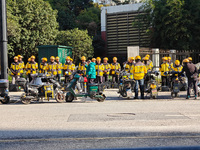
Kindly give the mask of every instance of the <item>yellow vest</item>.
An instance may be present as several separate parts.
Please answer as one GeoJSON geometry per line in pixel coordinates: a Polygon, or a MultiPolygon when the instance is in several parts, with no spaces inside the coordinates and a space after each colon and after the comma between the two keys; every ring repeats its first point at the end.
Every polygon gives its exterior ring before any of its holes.
{"type": "Polygon", "coordinates": [[[57,74],[62,74],[62,70],[63,68],[62,63],[58,62],[60,63],[57,63],[57,74]]]}
{"type": "Polygon", "coordinates": [[[103,64],[97,64],[95,67],[96,71],[96,75],[99,76],[103,76],[104,66],[103,64]]]}
{"type": "Polygon", "coordinates": [[[11,71],[11,75],[15,75],[19,76],[20,74],[20,68],[21,70],[19,63],[14,63],[14,61],[11,65],[10,69],[11,71]],[[17,72],[17,74],[12,73],[14,72],[17,72]]]}
{"type": "Polygon", "coordinates": [[[56,62],[52,63],[51,63],[52,62],[48,63],[48,73],[54,75],[54,76],[57,75],[57,63],[56,62]]]}
{"type": "Polygon", "coordinates": [[[133,73],[134,76],[133,76],[135,80],[140,80],[144,79],[144,77],[147,72],[146,66],[141,62],[139,62],[137,63],[133,65],[132,64],[131,71],[129,72],[133,73]]]}
{"type": "Polygon", "coordinates": [[[28,63],[26,64],[28,64],[27,68],[29,73],[27,74],[36,74],[38,67],[38,65],[35,61],[34,63],[30,62],[28,63]]]}
{"type": "Polygon", "coordinates": [[[84,75],[86,75],[86,71],[85,62],[84,64],[80,63],[79,62],[78,71],[84,71],[84,75]]]}
{"type": "MultiPolygon", "coordinates": [[[[181,72],[183,68],[181,65],[179,66],[177,66],[173,67],[173,70],[177,72],[181,72]]],[[[175,76],[178,76],[178,74],[175,74],[175,76]]]]}
{"type": "Polygon", "coordinates": [[[165,73],[163,72],[168,72],[169,70],[169,64],[167,63],[162,63],[160,67],[161,76],[167,76],[163,74],[165,73]]]}
{"type": "Polygon", "coordinates": [[[74,68],[72,63],[67,64],[69,63],[65,63],[63,67],[64,73],[66,75],[72,75],[72,73],[74,69],[74,68]],[[66,73],[67,70],[68,73],[66,73]]]}
{"type": "Polygon", "coordinates": [[[40,63],[40,73],[44,73],[45,74],[46,73],[48,68],[48,64],[46,63],[40,63]]]}
{"type": "Polygon", "coordinates": [[[110,71],[111,67],[109,63],[105,64],[103,64],[104,66],[104,70],[108,71],[103,73],[106,75],[109,75],[110,73],[110,71]]]}
{"type": "Polygon", "coordinates": [[[111,65],[111,75],[116,75],[114,74],[119,75],[119,73],[121,69],[121,67],[119,63],[114,64],[113,62],[111,65]]]}
{"type": "Polygon", "coordinates": [[[19,62],[20,70],[20,74],[23,74],[23,70],[25,67],[23,60],[22,62],[19,62]]]}

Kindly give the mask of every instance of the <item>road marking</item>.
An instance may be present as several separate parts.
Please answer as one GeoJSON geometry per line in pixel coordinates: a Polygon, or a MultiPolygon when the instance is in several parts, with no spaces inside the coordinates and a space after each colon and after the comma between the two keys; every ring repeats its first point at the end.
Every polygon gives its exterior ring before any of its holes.
{"type": "Polygon", "coordinates": [[[62,141],[60,140],[64,141],[69,140],[67,141],[72,140],[106,140],[123,139],[161,139],[178,138],[200,138],[200,135],[196,136],[152,136],[136,137],[98,137],[82,138],[51,138],[43,139],[45,138],[37,139],[14,139],[4,140],[0,140],[0,143],[13,142],[25,142],[42,141],[62,141]]]}

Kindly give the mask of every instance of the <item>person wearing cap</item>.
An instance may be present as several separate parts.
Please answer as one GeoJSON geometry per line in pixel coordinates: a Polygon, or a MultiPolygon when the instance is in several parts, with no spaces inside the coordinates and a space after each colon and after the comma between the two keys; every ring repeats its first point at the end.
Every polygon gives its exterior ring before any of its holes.
{"type": "Polygon", "coordinates": [[[144,99],[144,77],[146,76],[147,72],[146,66],[141,62],[141,58],[140,56],[136,56],[135,59],[136,63],[133,65],[132,65],[131,69],[131,73],[133,73],[134,80],[136,81],[135,84],[135,98],[133,99],[138,99],[138,90],[140,85],[141,99],[144,99]]]}
{"type": "Polygon", "coordinates": [[[20,76],[22,77],[24,72],[25,66],[23,60],[22,61],[23,56],[19,55],[18,56],[18,61],[20,68],[20,76]]]}
{"type": "Polygon", "coordinates": [[[171,61],[171,57],[168,57],[169,70],[170,71],[172,71],[173,67],[173,62],[171,61]]]}
{"type": "Polygon", "coordinates": [[[103,60],[104,69],[103,78],[104,81],[107,82],[109,77],[111,67],[109,63],[108,64],[108,59],[106,56],[103,60]]]}
{"type": "Polygon", "coordinates": [[[86,74],[86,66],[85,68],[86,62],[86,58],[87,57],[83,56],[82,55],[81,60],[83,62],[79,63],[78,70],[78,72],[82,74],[81,75],[85,76],[86,74]]]}
{"type": "Polygon", "coordinates": [[[65,83],[68,83],[71,79],[72,81],[73,76],[72,73],[74,70],[71,60],[71,59],[68,55],[66,58],[66,61],[64,65],[63,66],[64,73],[65,77],[65,83]]]}
{"type": "Polygon", "coordinates": [[[150,59],[150,55],[148,53],[145,57],[149,58],[148,59],[148,63],[150,68],[153,68],[153,63],[150,59]]]}
{"type": "Polygon", "coordinates": [[[101,62],[101,58],[99,57],[96,58],[96,63],[95,67],[96,71],[96,83],[100,83],[100,85],[103,81],[103,78],[104,66],[101,62]]]}
{"type": "Polygon", "coordinates": [[[12,79],[12,84],[15,84],[16,80],[20,77],[20,68],[21,70],[18,60],[18,56],[16,56],[14,57],[14,61],[15,62],[11,63],[11,67],[10,67],[12,79]]]}
{"type": "Polygon", "coordinates": [[[128,73],[130,73],[131,66],[133,65],[134,57],[130,57],[127,59],[129,60],[123,63],[125,71],[128,73]]]}
{"type": "Polygon", "coordinates": [[[86,76],[88,79],[88,83],[94,83],[94,82],[96,78],[96,68],[95,70],[96,63],[96,59],[94,58],[92,58],[92,61],[88,61],[86,65],[84,66],[87,68],[86,72],[86,76]]]}
{"type": "Polygon", "coordinates": [[[35,56],[31,56],[31,60],[29,64],[28,65],[28,70],[30,70],[29,74],[28,78],[29,76],[29,81],[30,83],[32,79],[31,74],[36,74],[38,69],[38,63],[35,62],[35,56]]]}
{"type": "Polygon", "coordinates": [[[57,64],[57,69],[56,67],[57,73],[56,77],[58,80],[58,82],[61,82],[61,77],[63,66],[61,62],[59,60],[61,59],[57,56],[55,60],[55,61],[57,64]]]}
{"type": "Polygon", "coordinates": [[[113,59],[113,63],[111,63],[111,71],[112,79],[112,83],[118,83],[119,81],[119,75],[121,70],[121,66],[120,65],[117,61],[117,57],[114,57],[113,59]]]}
{"type": "Polygon", "coordinates": [[[143,62],[146,67],[147,71],[152,71],[152,66],[153,66],[151,61],[149,61],[149,57],[145,56],[143,59],[143,62]]]}
{"type": "Polygon", "coordinates": [[[192,57],[188,57],[189,63],[192,63],[192,59],[193,61],[192,57]]]}
{"type": "Polygon", "coordinates": [[[186,99],[190,99],[191,94],[191,90],[192,86],[193,85],[195,97],[196,100],[197,98],[198,89],[197,85],[198,71],[196,67],[193,63],[190,63],[189,59],[184,59],[183,62],[184,65],[183,66],[182,72],[179,74],[183,74],[185,72],[188,79],[188,84],[187,95],[186,99]]]}
{"type": "MultiPolygon", "coordinates": [[[[181,65],[179,60],[176,60],[175,62],[175,66],[171,69],[173,69],[173,71],[177,72],[181,72],[183,68],[182,65],[181,65]]],[[[176,77],[179,75],[177,74],[173,75],[176,77]]]]}
{"type": "Polygon", "coordinates": [[[57,73],[57,63],[55,61],[55,57],[53,56],[50,57],[50,63],[49,61],[47,69],[49,74],[55,77],[56,77],[57,73]]]}
{"type": "Polygon", "coordinates": [[[168,81],[167,80],[169,70],[168,57],[163,57],[162,60],[163,60],[162,64],[161,64],[159,69],[161,73],[162,86],[167,86],[168,85],[168,81]]]}
{"type": "Polygon", "coordinates": [[[45,74],[47,73],[47,66],[48,68],[47,58],[43,57],[41,60],[43,61],[40,63],[40,71],[38,72],[45,74]]]}

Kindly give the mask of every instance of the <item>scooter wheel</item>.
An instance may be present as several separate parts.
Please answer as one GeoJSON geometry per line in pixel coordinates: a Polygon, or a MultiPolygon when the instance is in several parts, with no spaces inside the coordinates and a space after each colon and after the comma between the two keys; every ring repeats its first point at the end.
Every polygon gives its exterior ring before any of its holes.
{"type": "Polygon", "coordinates": [[[30,99],[26,99],[26,94],[24,92],[21,96],[21,101],[23,104],[27,104],[26,105],[31,103],[31,100],[30,99]]]}
{"type": "Polygon", "coordinates": [[[8,104],[10,101],[10,97],[9,96],[5,96],[3,100],[1,100],[1,103],[4,104],[8,104]]]}
{"type": "Polygon", "coordinates": [[[65,95],[62,93],[58,92],[55,97],[55,98],[58,103],[62,103],[65,102],[65,95]]]}
{"type": "Polygon", "coordinates": [[[72,102],[74,99],[74,95],[70,92],[67,93],[65,98],[66,102],[72,102]]]}
{"type": "Polygon", "coordinates": [[[100,98],[96,100],[99,102],[104,102],[106,98],[106,97],[103,93],[102,96],[104,98],[100,98]]]}

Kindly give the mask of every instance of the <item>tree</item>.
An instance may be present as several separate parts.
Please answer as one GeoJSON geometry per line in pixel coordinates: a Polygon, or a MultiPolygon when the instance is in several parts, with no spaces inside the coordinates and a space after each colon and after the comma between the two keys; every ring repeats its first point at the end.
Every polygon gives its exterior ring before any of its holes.
{"type": "Polygon", "coordinates": [[[72,46],[73,48],[73,58],[75,62],[81,58],[81,56],[92,57],[93,55],[93,53],[92,38],[88,35],[88,31],[86,30],[80,30],[77,28],[74,29],[65,31],[60,31],[57,37],[57,42],[59,45],[63,45],[72,46]]]}
{"type": "Polygon", "coordinates": [[[89,35],[93,36],[98,35],[96,34],[100,32],[100,16],[101,10],[97,7],[93,7],[83,10],[77,18],[77,22],[78,26],[80,29],[85,29],[83,30],[87,29],[89,33],[89,35]]]}
{"type": "MultiPolygon", "coordinates": [[[[196,49],[200,46],[196,39],[200,40],[200,35],[197,34],[200,30],[199,24],[200,14],[200,1],[196,0],[192,1],[188,0],[146,0],[144,4],[140,9],[140,11],[146,12],[147,15],[139,16],[140,20],[141,18],[147,21],[147,31],[150,35],[151,39],[152,47],[156,47],[165,49],[169,49],[186,50],[196,49]]],[[[134,25],[136,21],[135,20],[134,25]]]]}
{"type": "Polygon", "coordinates": [[[8,34],[9,54],[16,55],[20,54],[21,55],[25,56],[26,59],[32,55],[37,55],[37,46],[40,45],[55,44],[55,40],[58,30],[57,32],[58,24],[56,20],[57,12],[58,11],[53,10],[48,2],[44,2],[43,0],[9,0],[7,1],[8,9],[8,34]]]}
{"type": "Polygon", "coordinates": [[[106,44],[104,40],[102,39],[101,35],[96,35],[93,39],[93,43],[92,44],[94,48],[94,53],[95,55],[93,56],[97,57],[101,57],[105,56],[105,52],[106,54],[105,49],[105,44],[106,44]]]}

